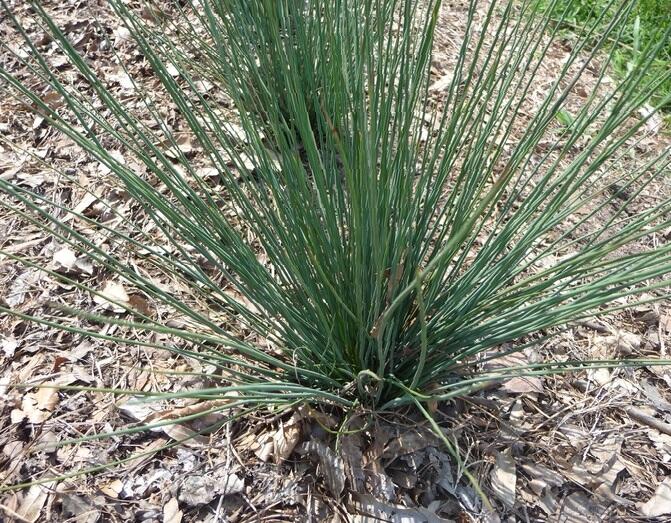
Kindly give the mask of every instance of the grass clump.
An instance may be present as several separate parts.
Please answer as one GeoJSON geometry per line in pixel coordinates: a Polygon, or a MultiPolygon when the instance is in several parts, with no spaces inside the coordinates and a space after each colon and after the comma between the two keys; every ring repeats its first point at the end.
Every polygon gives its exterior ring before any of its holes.
{"type": "MultiPolygon", "coordinates": [[[[442,2],[403,0],[256,0],[186,0],[171,5],[147,3],[137,13],[122,0],[109,0],[158,82],[132,76],[132,105],[107,79],[101,78],[39,3],[33,5],[32,16],[78,77],[76,85],[49,64],[44,51],[23,28],[24,21],[0,0],[25,49],[15,59],[31,72],[28,79],[0,67],[3,95],[18,98],[110,171],[138,208],[115,225],[60,206],[52,198],[0,178],[4,210],[49,231],[56,240],[86,255],[100,270],[153,301],[162,314],[151,314],[110,296],[100,284],[47,270],[50,276],[119,306],[127,315],[52,305],[39,310],[0,309],[26,319],[123,344],[151,344],[142,333],[161,333],[173,341],[165,349],[216,367],[217,386],[162,397],[225,398],[251,409],[271,404],[320,403],[345,409],[377,411],[464,395],[493,380],[620,363],[551,361],[521,367],[482,371],[482,363],[521,349],[572,321],[622,308],[622,301],[661,299],[668,295],[671,246],[650,239],[671,225],[669,196],[652,201],[646,196],[670,172],[668,149],[633,167],[621,168],[654,112],[639,112],[644,105],[662,106],[669,101],[652,99],[670,77],[650,74],[668,43],[640,47],[638,58],[616,87],[604,82],[605,71],[617,56],[613,43],[626,38],[621,22],[630,18],[632,2],[602,13],[586,30],[555,78],[535,98],[533,88],[559,30],[553,25],[557,2],[544,12],[534,2],[470,4],[451,77],[439,99],[429,88],[433,44],[442,2]],[[216,174],[215,188],[180,145],[184,142],[167,123],[161,104],[166,97],[175,107],[183,130],[216,174]],[[191,303],[124,260],[139,256],[148,267],[188,289],[196,299],[191,303]],[[555,126],[589,67],[593,74],[593,88],[560,129],[555,126]],[[224,111],[216,95],[202,93],[202,82],[224,87],[236,109],[237,124],[224,111]],[[100,246],[76,224],[102,232],[116,247],[111,251],[100,246]],[[99,323],[119,325],[121,335],[101,335],[99,323]],[[179,330],[164,322],[173,314],[189,319],[179,330]],[[112,150],[123,149],[124,163],[112,150]]],[[[4,250],[7,257],[30,266],[34,261],[4,250]]]]}

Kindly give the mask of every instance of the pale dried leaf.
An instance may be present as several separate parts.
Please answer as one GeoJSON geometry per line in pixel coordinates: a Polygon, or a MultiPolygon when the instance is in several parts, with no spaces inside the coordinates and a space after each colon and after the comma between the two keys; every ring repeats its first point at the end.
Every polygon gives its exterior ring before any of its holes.
{"type": "Polygon", "coordinates": [[[166,63],[165,66],[166,71],[170,76],[175,77],[179,76],[180,74],[179,70],[175,67],[175,65],[171,63],[166,63]]]}
{"type": "Polygon", "coordinates": [[[582,492],[576,492],[564,498],[562,506],[559,509],[559,518],[555,520],[562,523],[592,523],[596,521],[603,521],[601,516],[604,512],[604,507],[594,502],[592,499],[582,492]]]}
{"type": "Polygon", "coordinates": [[[10,459],[15,459],[20,455],[23,450],[24,446],[23,442],[17,440],[15,441],[11,441],[6,444],[3,448],[3,454],[10,459]]]}
{"type": "Polygon", "coordinates": [[[84,194],[81,200],[72,210],[75,214],[80,214],[88,208],[93,203],[99,199],[94,193],[88,192],[84,194]]]}
{"type": "Polygon", "coordinates": [[[15,278],[8,292],[3,297],[5,301],[11,308],[23,304],[29,291],[37,284],[46,279],[46,273],[36,269],[28,269],[15,278]]]}
{"type": "MultiPolygon", "coordinates": [[[[27,417],[28,421],[32,423],[41,423],[48,419],[59,402],[58,389],[51,387],[41,387],[36,392],[30,393],[25,395],[22,401],[21,408],[24,417],[27,417]]],[[[44,384],[47,385],[55,385],[53,384],[44,384]]]]}
{"type": "Polygon", "coordinates": [[[426,448],[432,446],[440,446],[440,440],[434,433],[426,429],[420,428],[405,430],[398,435],[398,437],[392,439],[388,442],[383,454],[382,458],[394,458],[403,455],[412,453],[426,448]]]}
{"type": "Polygon", "coordinates": [[[190,506],[195,506],[209,503],[218,496],[225,496],[239,493],[244,490],[244,482],[240,477],[233,473],[227,473],[224,471],[217,471],[206,476],[195,475],[187,477],[180,488],[178,499],[190,506]]]}
{"type": "Polygon", "coordinates": [[[609,369],[605,368],[589,369],[588,372],[588,378],[593,382],[600,386],[603,386],[607,384],[611,381],[611,373],[609,369]]]}
{"type": "Polygon", "coordinates": [[[53,261],[57,268],[61,268],[69,271],[73,269],[77,260],[76,254],[73,250],[68,247],[64,247],[57,251],[53,255],[53,261]]]}
{"type": "Polygon", "coordinates": [[[659,133],[664,126],[664,121],[662,117],[659,112],[656,112],[654,108],[649,104],[644,104],[639,110],[640,115],[646,120],[645,124],[647,129],[650,134],[655,135],[659,133]]]}
{"type": "Polygon", "coordinates": [[[268,462],[272,456],[274,448],[273,435],[269,433],[266,433],[259,437],[255,443],[254,441],[254,453],[260,460],[264,462],[268,462]]]}
{"type": "Polygon", "coordinates": [[[453,520],[444,519],[428,508],[421,507],[413,508],[409,508],[380,501],[369,495],[361,494],[356,493],[355,500],[352,504],[352,508],[357,511],[360,515],[351,517],[351,521],[360,522],[384,521],[394,523],[423,523],[425,522],[446,523],[453,520]]]}
{"type": "Polygon", "coordinates": [[[25,520],[31,522],[37,521],[40,516],[41,511],[55,484],[55,482],[50,482],[43,485],[35,485],[31,486],[24,496],[19,507],[16,511],[19,516],[25,520]]]}
{"type": "Polygon", "coordinates": [[[85,257],[81,257],[76,260],[74,267],[82,273],[89,275],[92,275],[94,271],[94,267],[90,260],[85,257]]]}
{"type": "Polygon", "coordinates": [[[667,514],[671,514],[671,475],[662,481],[657,488],[654,494],[647,502],[640,504],[639,509],[642,514],[647,517],[658,517],[667,514]]]}
{"type": "Polygon", "coordinates": [[[562,475],[542,465],[534,463],[525,463],[521,465],[524,471],[530,476],[531,480],[530,486],[537,494],[541,494],[542,491],[548,487],[560,487],[564,484],[564,479],[562,475]]]}
{"type": "Polygon", "coordinates": [[[179,504],[177,499],[173,497],[164,505],[163,510],[163,523],[181,523],[183,515],[183,512],[179,508],[179,504]]]}
{"type": "Polygon", "coordinates": [[[2,351],[7,358],[12,358],[18,345],[18,341],[12,337],[4,338],[0,344],[2,351]]]}
{"type": "Polygon", "coordinates": [[[113,498],[117,498],[122,490],[123,488],[123,482],[117,479],[116,479],[99,486],[101,492],[106,495],[113,498]]]}
{"type": "Polygon", "coordinates": [[[110,280],[105,283],[105,284],[99,295],[94,295],[93,299],[96,304],[105,306],[117,312],[123,312],[125,309],[116,303],[129,305],[129,301],[130,299],[124,287],[121,283],[110,280]]]}
{"type": "Polygon", "coordinates": [[[528,377],[514,377],[507,381],[502,385],[502,389],[507,392],[516,394],[529,393],[544,393],[543,381],[539,377],[531,376],[528,377]]]}
{"type": "Polygon", "coordinates": [[[511,451],[509,449],[503,452],[497,452],[495,465],[491,473],[491,485],[494,495],[509,509],[513,507],[515,503],[516,477],[516,473],[515,462],[511,455],[511,451]]]}
{"type": "Polygon", "coordinates": [[[437,80],[429,87],[429,91],[433,92],[438,91],[443,91],[447,90],[450,86],[452,82],[453,78],[453,73],[447,73],[437,80]]]}
{"type": "MultiPolygon", "coordinates": [[[[145,398],[141,397],[131,397],[123,403],[118,405],[119,410],[126,414],[135,420],[147,422],[150,416],[162,413],[158,405],[147,402],[145,398]]],[[[154,430],[158,431],[158,429],[154,429],[154,430]]]]}
{"type": "Polygon", "coordinates": [[[339,497],[343,491],[345,486],[345,469],[343,460],[330,448],[320,441],[314,440],[304,443],[301,450],[309,453],[317,458],[319,463],[319,470],[324,477],[327,485],[332,495],[339,497]]]}
{"type": "Polygon", "coordinates": [[[179,442],[183,445],[194,448],[201,448],[207,445],[209,441],[207,437],[198,434],[194,431],[180,424],[171,424],[160,427],[161,430],[172,439],[179,442]]]}
{"type": "Polygon", "coordinates": [[[354,491],[360,491],[363,487],[365,479],[364,471],[362,467],[363,455],[361,448],[361,438],[356,434],[343,436],[341,440],[340,451],[346,467],[346,472],[351,486],[354,491]]]}
{"type": "Polygon", "coordinates": [[[302,415],[298,412],[294,412],[288,422],[282,424],[273,436],[273,455],[275,463],[281,463],[287,459],[291,454],[296,446],[300,441],[302,434],[302,415]]]}
{"type": "Polygon", "coordinates": [[[120,67],[115,73],[109,76],[109,79],[114,82],[118,83],[122,90],[129,91],[134,90],[134,83],[129,74],[120,67]]]}
{"type": "Polygon", "coordinates": [[[659,320],[659,326],[660,328],[663,332],[671,334],[671,312],[667,312],[662,315],[661,316],[659,320]]]}
{"type": "Polygon", "coordinates": [[[122,25],[114,29],[113,33],[115,37],[115,47],[120,42],[129,42],[133,40],[131,32],[124,26],[122,25]]]}

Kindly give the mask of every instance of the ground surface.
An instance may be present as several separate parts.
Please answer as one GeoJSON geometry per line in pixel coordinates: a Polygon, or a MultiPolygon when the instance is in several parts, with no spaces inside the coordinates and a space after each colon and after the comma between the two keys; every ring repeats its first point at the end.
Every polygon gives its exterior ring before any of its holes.
{"type": "MultiPolygon", "coordinates": [[[[360,521],[365,513],[384,521],[476,521],[480,503],[455,462],[417,417],[409,412],[352,421],[350,426],[362,429],[338,441],[339,454],[334,453],[328,431],[333,420],[304,406],[292,412],[262,413],[192,439],[185,446],[163,449],[202,427],[190,424],[164,426],[153,431],[56,447],[65,439],[109,431],[137,422],[175,417],[204,406],[184,405],[180,411],[153,413],[152,406],[139,404],[104,393],[11,388],[13,384],[48,382],[63,385],[180,391],[193,385],[193,376],[171,376],[157,371],[206,371],[160,350],[121,346],[27,323],[18,317],[0,316],[0,485],[15,484],[84,469],[143,452],[142,456],[95,474],[88,474],[0,495],[0,521],[102,521],[360,521]]],[[[549,378],[519,379],[437,408],[435,413],[468,458],[469,467],[496,506],[496,513],[479,519],[521,521],[644,521],[671,516],[671,372],[661,366],[634,370],[599,370],[549,378]]],[[[0,176],[93,216],[106,212],[99,198],[122,214],[137,211],[97,162],[87,159],[23,105],[9,99],[0,105],[0,176]],[[78,183],[41,164],[40,159],[55,165],[78,183]]],[[[546,354],[591,358],[637,355],[665,357],[671,342],[671,305],[664,303],[634,307],[615,316],[574,325],[550,342],[520,355],[516,361],[534,361],[546,354]]],[[[45,2],[102,76],[116,78],[122,96],[125,78],[118,60],[124,60],[134,74],[146,68],[127,36],[101,2],[45,2]]],[[[105,275],[81,257],[75,257],[46,233],[0,207],[0,245],[5,252],[29,256],[55,270],[66,269],[86,282],[105,281],[105,275]]],[[[53,280],[45,273],[0,255],[0,299],[17,311],[31,312],[51,300],[78,306],[92,298],[53,280]]],[[[439,95],[441,80],[448,76],[465,9],[461,4],[447,4],[442,15],[434,62],[435,88],[439,95]]],[[[541,80],[555,75],[569,51],[569,42],[557,42],[545,64],[541,80]]],[[[642,156],[669,144],[660,129],[650,129],[635,151],[642,156]]],[[[576,90],[576,105],[590,89],[590,75],[576,90]]],[[[128,294],[135,307],[152,309],[142,296],[128,294]]],[[[8,20],[0,18],[0,38],[5,38],[8,20]]],[[[3,49],[3,65],[11,67],[14,59],[3,49]]],[[[118,327],[108,324],[103,331],[112,336],[118,327]]],[[[21,51],[18,42],[7,40],[10,49],[21,51]]],[[[671,241],[671,230],[657,240],[671,241]]],[[[181,318],[167,318],[177,329],[181,318]]],[[[656,188],[662,195],[669,187],[661,184],[656,188]]],[[[100,236],[99,245],[114,249],[100,236]]],[[[175,108],[166,100],[166,114],[175,108]]],[[[167,341],[154,334],[153,342],[167,341]]]]}

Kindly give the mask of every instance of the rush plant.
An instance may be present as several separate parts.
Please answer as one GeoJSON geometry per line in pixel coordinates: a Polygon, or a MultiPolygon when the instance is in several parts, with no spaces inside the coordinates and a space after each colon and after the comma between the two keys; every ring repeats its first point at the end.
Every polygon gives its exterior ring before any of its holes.
{"type": "Polygon", "coordinates": [[[42,267],[50,276],[120,306],[126,313],[100,313],[100,309],[49,304],[37,309],[1,307],[0,311],[71,332],[122,344],[154,346],[147,333],[160,333],[173,342],[164,349],[214,366],[216,384],[177,396],[224,399],[249,408],[306,401],[351,409],[384,410],[464,395],[489,382],[519,375],[542,374],[622,362],[551,361],[489,371],[481,364],[548,338],[566,323],[668,295],[671,244],[660,237],[671,225],[671,196],[649,193],[669,180],[669,150],[633,163],[627,160],[656,115],[648,105],[658,85],[668,79],[647,74],[664,41],[647,46],[621,83],[607,81],[613,46],[634,3],[617,4],[588,28],[554,77],[546,78],[543,66],[559,27],[531,1],[471,1],[461,31],[463,35],[442,91],[431,89],[432,50],[443,7],[439,0],[200,0],[145,2],[135,10],[122,0],[108,0],[136,44],[152,76],[123,75],[132,86],[124,97],[81,52],[38,1],[32,5],[32,22],[49,35],[49,52],[64,56],[69,74],[50,65],[43,46],[24,29],[27,17],[0,0],[23,52],[7,47],[29,76],[0,67],[1,96],[18,98],[110,171],[137,208],[111,222],[63,207],[50,196],[0,178],[3,211],[48,230],[56,241],[86,255],[102,274],[149,298],[157,315],[106,294],[102,280],[82,280],[5,249],[0,251],[8,260],[42,267]],[[149,276],[163,273],[195,297],[190,302],[149,276]],[[590,89],[576,105],[574,92],[587,74],[593,79],[590,89]],[[165,99],[175,108],[180,134],[167,123],[165,99]],[[200,154],[196,163],[184,149],[184,134],[200,154]],[[102,248],[89,231],[99,231],[115,249],[102,248]],[[182,328],[171,327],[167,320],[176,315],[189,319],[182,328]],[[101,334],[100,324],[119,325],[118,335],[101,334]],[[222,91],[231,99],[237,112],[224,111],[222,91]],[[147,271],[126,261],[139,258],[147,271]]]}

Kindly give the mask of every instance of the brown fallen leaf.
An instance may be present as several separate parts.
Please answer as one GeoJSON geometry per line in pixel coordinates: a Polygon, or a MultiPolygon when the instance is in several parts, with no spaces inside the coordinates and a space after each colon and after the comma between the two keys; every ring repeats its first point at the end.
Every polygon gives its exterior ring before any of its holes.
{"type": "Polygon", "coordinates": [[[139,294],[132,294],[129,298],[129,303],[132,308],[136,311],[142,315],[149,317],[153,314],[153,308],[150,303],[148,299],[143,296],[139,294]]]}

